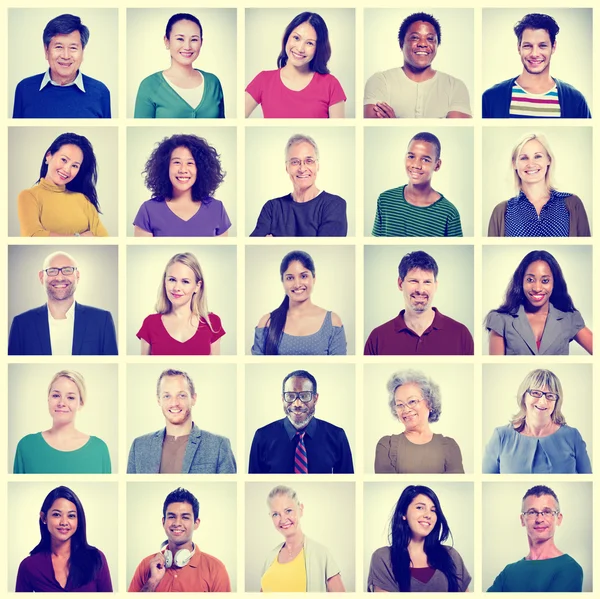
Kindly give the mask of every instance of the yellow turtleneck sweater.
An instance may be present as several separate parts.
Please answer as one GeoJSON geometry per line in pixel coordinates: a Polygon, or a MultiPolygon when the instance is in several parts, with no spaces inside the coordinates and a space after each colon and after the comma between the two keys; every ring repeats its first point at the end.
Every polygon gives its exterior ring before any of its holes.
{"type": "Polygon", "coordinates": [[[83,194],[66,190],[65,186],[58,186],[45,179],[41,179],[35,186],[20,193],[18,197],[18,213],[20,224],[21,236],[30,237],[41,237],[48,236],[52,233],[71,236],[77,233],[82,233],[88,230],[96,236],[109,236],[100,220],[97,210],[83,194]]]}

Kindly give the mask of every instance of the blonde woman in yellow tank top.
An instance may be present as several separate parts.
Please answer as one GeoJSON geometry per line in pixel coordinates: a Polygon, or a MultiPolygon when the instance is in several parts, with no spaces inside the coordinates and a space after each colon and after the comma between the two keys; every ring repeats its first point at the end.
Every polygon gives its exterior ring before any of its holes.
{"type": "Polygon", "coordinates": [[[276,486],[269,494],[267,501],[270,516],[276,529],[285,538],[284,542],[273,549],[265,562],[261,579],[261,592],[345,592],[345,588],[340,574],[340,570],[326,548],[305,536],[301,528],[301,522],[304,506],[300,503],[295,490],[285,486],[276,486]]]}

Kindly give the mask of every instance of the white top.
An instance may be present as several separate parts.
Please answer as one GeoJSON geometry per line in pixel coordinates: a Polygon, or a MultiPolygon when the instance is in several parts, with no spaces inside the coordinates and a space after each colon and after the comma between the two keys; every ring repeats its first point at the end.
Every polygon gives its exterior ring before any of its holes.
{"type": "Polygon", "coordinates": [[[439,71],[429,80],[421,82],[415,82],[407,77],[400,66],[392,69],[376,73],[369,78],[365,86],[364,105],[385,102],[393,108],[397,118],[445,118],[448,112],[457,111],[471,115],[469,94],[465,84],[458,79],[439,71]]]}
{"type": "Polygon", "coordinates": [[[202,83],[198,86],[194,88],[181,88],[173,83],[162,73],[163,78],[176,93],[187,103],[194,109],[198,107],[202,99],[204,91],[204,78],[202,79],[202,83]]]}
{"type": "Polygon", "coordinates": [[[48,320],[52,355],[72,355],[72,349],[74,329],[75,313],[75,301],[66,313],[66,319],[54,319],[48,308],[48,320]]]}

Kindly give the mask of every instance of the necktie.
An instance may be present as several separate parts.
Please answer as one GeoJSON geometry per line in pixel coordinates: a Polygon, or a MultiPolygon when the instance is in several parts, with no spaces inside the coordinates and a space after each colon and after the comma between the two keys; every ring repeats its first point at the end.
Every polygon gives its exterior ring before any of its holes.
{"type": "Polygon", "coordinates": [[[296,434],[299,438],[296,447],[294,465],[294,474],[308,474],[307,462],[307,458],[306,447],[304,441],[304,437],[305,433],[296,432],[296,434]]]}

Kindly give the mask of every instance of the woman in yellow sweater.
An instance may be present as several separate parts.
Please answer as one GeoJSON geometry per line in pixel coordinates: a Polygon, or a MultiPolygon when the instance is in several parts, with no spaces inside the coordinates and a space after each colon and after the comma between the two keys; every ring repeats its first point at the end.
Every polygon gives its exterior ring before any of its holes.
{"type": "Polygon", "coordinates": [[[66,236],[109,236],[99,217],[99,204],[95,187],[97,179],[96,159],[91,144],[87,138],[73,133],[65,133],[57,137],[47,151],[41,165],[39,181],[32,188],[22,191],[18,197],[18,213],[20,224],[21,236],[29,237],[66,236]]]}

